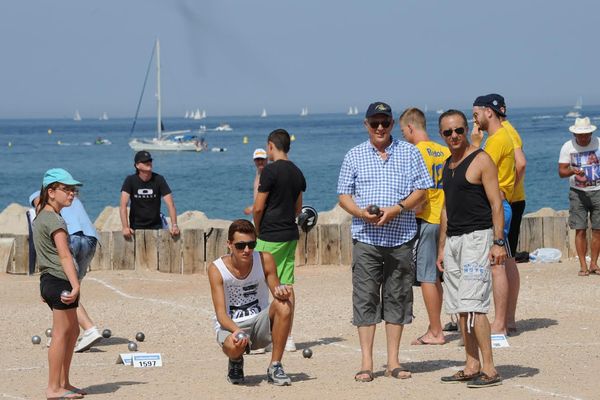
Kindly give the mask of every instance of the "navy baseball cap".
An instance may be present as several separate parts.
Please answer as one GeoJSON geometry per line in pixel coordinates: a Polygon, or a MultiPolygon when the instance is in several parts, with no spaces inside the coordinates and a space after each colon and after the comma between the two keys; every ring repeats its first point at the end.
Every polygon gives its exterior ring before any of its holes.
{"type": "Polygon", "coordinates": [[[480,96],[475,99],[473,106],[478,106],[491,108],[493,110],[501,117],[506,117],[505,113],[500,110],[500,107],[505,107],[504,98],[497,94],[487,94],[489,95],[480,96]]]}
{"type": "Polygon", "coordinates": [[[134,162],[135,164],[140,163],[144,163],[150,161],[152,161],[152,158],[149,152],[145,151],[141,151],[137,152],[134,158],[134,162]]]}
{"type": "Polygon", "coordinates": [[[365,118],[369,118],[373,116],[378,114],[382,114],[393,118],[392,110],[390,106],[387,104],[383,102],[375,102],[370,104],[366,112],[365,117],[365,118]]]}

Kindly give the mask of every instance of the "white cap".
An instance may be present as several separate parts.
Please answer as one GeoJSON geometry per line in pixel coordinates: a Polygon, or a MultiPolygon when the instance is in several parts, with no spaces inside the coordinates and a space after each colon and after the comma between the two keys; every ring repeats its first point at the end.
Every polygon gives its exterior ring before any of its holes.
{"type": "Polygon", "coordinates": [[[265,159],[267,158],[267,154],[265,150],[261,148],[257,148],[256,150],[255,148],[253,155],[253,159],[258,159],[256,158],[265,159]]]}

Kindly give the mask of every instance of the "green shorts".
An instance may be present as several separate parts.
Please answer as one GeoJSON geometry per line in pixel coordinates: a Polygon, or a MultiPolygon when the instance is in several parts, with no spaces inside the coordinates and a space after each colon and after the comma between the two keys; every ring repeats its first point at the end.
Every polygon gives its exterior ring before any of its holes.
{"type": "Polygon", "coordinates": [[[277,274],[282,285],[283,284],[293,284],[295,280],[294,279],[295,252],[297,245],[297,240],[294,240],[286,242],[269,242],[258,239],[257,242],[256,251],[261,251],[271,253],[277,265],[277,274]]]}

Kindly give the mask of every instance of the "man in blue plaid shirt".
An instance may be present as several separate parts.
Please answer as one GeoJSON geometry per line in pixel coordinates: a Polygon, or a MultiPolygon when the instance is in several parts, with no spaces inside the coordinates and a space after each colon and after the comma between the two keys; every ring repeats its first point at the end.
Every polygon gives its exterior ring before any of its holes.
{"type": "Polygon", "coordinates": [[[415,146],[391,137],[394,121],[390,106],[382,102],[376,102],[369,105],[364,123],[370,139],[353,148],[346,154],[340,172],[337,189],[341,207],[352,215],[353,258],[352,265],[353,300],[353,325],[357,325],[362,355],[361,369],[355,376],[355,380],[365,382],[373,380],[373,361],[372,352],[376,325],[384,319],[387,339],[387,368],[385,376],[403,379],[409,378],[412,374],[400,366],[398,355],[403,325],[412,322],[412,312],[413,302],[412,285],[414,281],[413,244],[417,229],[414,208],[424,200],[427,189],[434,185],[419,151],[415,146]]]}

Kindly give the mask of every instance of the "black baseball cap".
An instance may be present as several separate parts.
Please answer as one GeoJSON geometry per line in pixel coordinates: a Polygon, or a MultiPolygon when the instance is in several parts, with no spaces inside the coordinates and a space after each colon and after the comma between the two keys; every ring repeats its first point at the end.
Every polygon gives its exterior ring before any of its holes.
{"type": "Polygon", "coordinates": [[[152,158],[149,152],[145,151],[141,151],[137,152],[134,158],[134,162],[135,164],[140,163],[144,163],[150,161],[152,161],[152,158]]]}
{"type": "Polygon", "coordinates": [[[382,114],[393,118],[392,110],[390,106],[387,104],[383,102],[375,102],[370,104],[366,112],[365,117],[365,118],[369,118],[373,116],[378,114],[382,114]]]}
{"type": "Polygon", "coordinates": [[[491,108],[493,110],[501,117],[506,117],[505,113],[500,110],[501,107],[505,107],[504,99],[501,95],[495,94],[487,94],[489,95],[480,96],[475,99],[473,106],[478,106],[491,108]]]}

